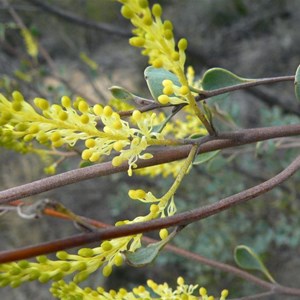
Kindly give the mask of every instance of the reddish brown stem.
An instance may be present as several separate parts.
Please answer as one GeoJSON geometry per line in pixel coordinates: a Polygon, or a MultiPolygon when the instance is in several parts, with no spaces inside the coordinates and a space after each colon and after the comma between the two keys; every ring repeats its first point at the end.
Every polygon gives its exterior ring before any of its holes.
{"type": "Polygon", "coordinates": [[[97,232],[82,234],[67,238],[40,244],[35,246],[31,246],[16,250],[10,251],[5,251],[0,253],[0,263],[8,262],[33,257],[38,255],[50,253],[69,248],[80,246],[88,243],[110,239],[125,236],[152,231],[168,227],[186,225],[191,223],[208,217],[230,208],[236,205],[257,197],[262,194],[267,192],[286,180],[296,172],[300,167],[300,155],[284,170],[272,178],[260,184],[236,194],[225,198],[215,203],[201,207],[169,217],[150,221],[121,226],[119,227],[107,228],[97,232]]]}

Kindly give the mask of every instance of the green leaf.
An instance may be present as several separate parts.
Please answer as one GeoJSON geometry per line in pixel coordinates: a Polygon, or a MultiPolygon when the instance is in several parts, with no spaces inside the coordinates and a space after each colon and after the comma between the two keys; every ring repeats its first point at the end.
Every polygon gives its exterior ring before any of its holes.
{"type": "Polygon", "coordinates": [[[238,266],[244,269],[253,270],[257,270],[261,272],[267,277],[270,282],[275,283],[275,281],[259,257],[254,251],[253,249],[244,245],[240,245],[235,248],[234,258],[238,266]]]}
{"type": "Polygon", "coordinates": [[[155,68],[151,66],[150,66],[145,69],[144,74],[145,79],[147,83],[149,90],[153,98],[153,99],[157,100],[158,97],[163,94],[163,88],[162,81],[166,80],[167,79],[172,81],[174,85],[178,86],[182,86],[181,85],[176,75],[162,68],[155,68]]]}
{"type": "Polygon", "coordinates": [[[253,79],[250,79],[242,78],[225,69],[219,68],[214,68],[207,70],[204,74],[202,78],[202,86],[204,90],[213,90],[221,88],[235,85],[248,82],[253,81],[253,79]]]}
{"type": "Polygon", "coordinates": [[[117,86],[113,86],[109,88],[114,98],[118,99],[134,106],[137,104],[140,105],[147,105],[153,103],[151,100],[139,97],[140,96],[135,95],[124,88],[122,87],[117,86]]]}
{"type": "Polygon", "coordinates": [[[168,237],[158,242],[154,243],[151,244],[146,247],[140,248],[135,251],[136,252],[125,251],[124,254],[126,258],[126,262],[130,265],[134,267],[141,267],[146,265],[154,261],[154,260],[166,244],[176,235],[177,231],[175,229],[173,232],[168,235],[168,237]]]}
{"type": "Polygon", "coordinates": [[[217,151],[213,151],[205,153],[200,154],[196,156],[193,162],[193,165],[198,165],[206,162],[210,160],[216,156],[220,151],[221,150],[215,150],[217,151]]]}
{"type": "Polygon", "coordinates": [[[296,71],[295,78],[295,93],[296,97],[300,102],[300,65],[299,65],[296,71]]]}

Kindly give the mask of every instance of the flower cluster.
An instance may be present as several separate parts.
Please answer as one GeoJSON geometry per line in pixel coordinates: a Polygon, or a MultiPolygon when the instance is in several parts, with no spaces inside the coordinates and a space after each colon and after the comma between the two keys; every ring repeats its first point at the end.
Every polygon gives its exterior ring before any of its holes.
{"type": "Polygon", "coordinates": [[[176,44],[174,40],[173,27],[172,23],[168,20],[163,22],[161,18],[162,12],[162,7],[158,4],[154,4],[150,10],[148,0],[118,0],[123,4],[121,12],[124,17],[130,20],[135,27],[133,32],[135,36],[130,39],[130,43],[132,46],[144,48],[142,54],[149,57],[149,64],[157,68],[163,68],[171,71],[178,76],[178,70],[183,70],[186,58],[185,51],[187,47],[187,43],[186,39],[182,39],[178,42],[176,50],[176,44]]]}
{"type": "MultiPolygon", "coordinates": [[[[105,288],[99,287],[95,290],[88,288],[83,289],[72,282],[68,284],[61,280],[52,284],[50,291],[56,298],[63,299],[80,299],[103,300],[134,300],[143,299],[156,300],[161,299],[176,300],[180,300],[184,299],[189,300],[198,300],[200,295],[200,300],[213,300],[214,296],[208,296],[205,288],[201,287],[198,291],[198,297],[196,294],[197,285],[187,285],[182,277],[178,277],[176,289],[172,289],[167,283],[159,284],[150,279],[147,282],[148,289],[143,286],[134,287],[130,292],[123,288],[119,289],[118,291],[114,290],[105,291],[105,288]]],[[[228,294],[228,290],[222,290],[220,300],[225,300],[228,294]]]]}
{"type": "Polygon", "coordinates": [[[40,98],[35,98],[34,101],[35,108],[29,103],[25,101],[21,93],[14,91],[12,100],[10,102],[7,98],[0,94],[0,107],[1,141],[9,146],[12,141],[18,141],[21,148],[35,140],[42,145],[55,148],[65,146],[73,147],[80,140],[85,141],[86,149],[82,151],[82,159],[94,162],[98,161],[102,155],[110,155],[113,151],[118,154],[112,161],[113,165],[117,166],[124,162],[128,161],[129,167],[129,175],[131,175],[137,159],[147,159],[153,157],[149,154],[143,153],[149,145],[157,143],[159,139],[163,139],[162,135],[153,131],[153,127],[156,117],[156,113],[148,114],[142,114],[137,110],[133,112],[131,120],[135,127],[131,127],[129,122],[121,119],[120,115],[109,106],[102,107],[99,103],[91,107],[83,98],[79,97],[72,103],[71,99],[66,96],[62,97],[60,105],[56,104],[50,104],[48,100],[40,98]]]}

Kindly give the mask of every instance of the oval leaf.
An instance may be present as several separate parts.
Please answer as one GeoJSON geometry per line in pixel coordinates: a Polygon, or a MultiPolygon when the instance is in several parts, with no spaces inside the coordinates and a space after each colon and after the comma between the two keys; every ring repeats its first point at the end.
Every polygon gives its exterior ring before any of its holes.
{"type": "Polygon", "coordinates": [[[235,260],[238,266],[244,269],[253,270],[257,270],[261,272],[267,277],[269,281],[275,283],[275,281],[259,257],[254,251],[253,249],[244,245],[240,245],[235,248],[234,257],[235,260]]]}
{"type": "Polygon", "coordinates": [[[220,151],[221,150],[215,150],[217,151],[213,151],[205,153],[200,154],[196,156],[193,162],[193,165],[198,165],[206,162],[210,160],[216,156],[220,151]]]}
{"type": "Polygon", "coordinates": [[[154,243],[151,244],[146,247],[140,248],[135,251],[135,252],[126,251],[122,254],[124,254],[126,258],[126,262],[130,265],[134,267],[141,267],[146,265],[154,261],[154,260],[165,245],[175,236],[177,233],[175,229],[173,232],[168,235],[168,237],[158,242],[154,243]]]}
{"type": "MultiPolygon", "coordinates": [[[[204,73],[204,74],[202,78],[202,88],[205,90],[209,91],[218,89],[243,83],[252,81],[254,80],[250,79],[242,78],[225,69],[219,68],[213,68],[208,70],[204,73]]],[[[227,93],[219,96],[215,96],[219,98],[218,99],[226,97],[227,93]]]]}
{"type": "Polygon", "coordinates": [[[117,86],[113,86],[109,88],[109,89],[114,98],[127,102],[125,101],[133,101],[134,99],[134,95],[124,88],[122,87],[117,86]]]}
{"type": "Polygon", "coordinates": [[[162,81],[167,79],[172,81],[174,85],[178,86],[182,86],[181,85],[176,75],[162,68],[155,68],[151,66],[150,66],[145,69],[144,74],[145,79],[147,83],[149,90],[153,98],[153,99],[157,100],[158,97],[163,94],[163,88],[162,81]]]}
{"type": "Polygon", "coordinates": [[[300,102],[300,65],[299,65],[296,71],[295,78],[295,93],[296,97],[300,102]]]}

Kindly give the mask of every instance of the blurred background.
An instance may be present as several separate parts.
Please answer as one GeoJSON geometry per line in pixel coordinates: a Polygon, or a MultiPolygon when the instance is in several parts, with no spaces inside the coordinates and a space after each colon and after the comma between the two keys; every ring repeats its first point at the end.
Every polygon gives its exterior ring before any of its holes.
{"type": "MultiPolygon", "coordinates": [[[[107,103],[111,98],[108,88],[113,85],[122,86],[141,96],[150,97],[142,73],[147,64],[147,58],[140,55],[140,50],[129,46],[130,24],[120,16],[120,3],[107,0],[18,0],[0,0],[0,92],[8,96],[15,90],[21,91],[28,100],[41,96],[57,104],[63,95],[84,97],[91,103],[107,103]],[[37,59],[30,56],[20,29],[25,26],[39,43],[39,53],[37,59]]],[[[228,69],[241,77],[254,78],[293,75],[299,63],[300,45],[299,19],[300,13],[300,2],[296,0],[265,0],[257,1],[235,0],[175,0],[171,1],[159,1],[164,9],[164,19],[170,19],[174,24],[176,38],[186,37],[189,41],[187,65],[192,65],[199,76],[212,67],[220,67],[228,69]]],[[[278,282],[289,286],[300,287],[300,220],[299,215],[300,201],[300,176],[297,174],[283,185],[258,199],[189,226],[176,237],[173,243],[188,250],[225,263],[234,264],[233,251],[237,245],[244,244],[256,250],[278,282]]],[[[300,142],[299,138],[289,138],[226,150],[210,163],[196,167],[184,181],[176,195],[177,211],[183,211],[213,202],[259,183],[273,176],[295,158],[300,142]]],[[[110,177],[94,179],[61,188],[30,198],[28,202],[49,199],[60,202],[77,214],[97,219],[109,224],[145,213],[146,208],[130,201],[127,194],[129,188],[141,188],[152,191],[156,195],[162,195],[172,183],[173,177],[148,178],[139,176],[128,178],[126,174],[117,174],[110,177]]],[[[164,250],[153,265],[138,269],[126,266],[114,269],[113,274],[105,280],[99,271],[81,286],[95,287],[102,285],[108,288],[131,287],[144,283],[149,278],[174,285],[178,275],[183,275],[188,283],[197,283],[217,295],[221,289],[228,288],[232,297],[240,297],[260,291],[257,287],[234,276],[180,257],[164,250]]],[[[234,92],[221,102],[216,99],[209,101],[224,116],[230,115],[235,128],[246,128],[299,123],[300,107],[294,95],[293,83],[287,82],[234,92]]],[[[78,233],[78,229],[68,222],[47,217],[31,220],[21,219],[14,211],[0,216],[0,229],[1,250],[16,248],[78,233]]],[[[22,156],[4,148],[0,148],[0,186],[1,190],[45,177],[44,169],[48,163],[31,154],[22,156]]],[[[1,289],[1,299],[51,299],[47,286],[36,283],[28,283],[17,289],[5,288],[1,289]]],[[[59,164],[56,172],[63,172],[78,167],[79,159],[67,159],[59,164]]],[[[152,237],[159,237],[155,232],[152,237]]]]}

